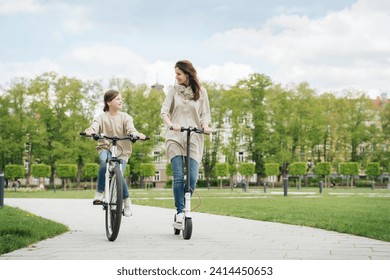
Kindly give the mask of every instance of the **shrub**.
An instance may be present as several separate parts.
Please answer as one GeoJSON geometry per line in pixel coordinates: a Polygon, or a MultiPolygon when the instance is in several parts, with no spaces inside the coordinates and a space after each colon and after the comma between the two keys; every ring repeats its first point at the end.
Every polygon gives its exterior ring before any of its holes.
{"type": "Polygon", "coordinates": [[[5,168],[5,173],[4,175],[6,179],[10,179],[12,180],[20,178],[23,178],[25,174],[25,170],[23,165],[6,165],[5,168]]]}

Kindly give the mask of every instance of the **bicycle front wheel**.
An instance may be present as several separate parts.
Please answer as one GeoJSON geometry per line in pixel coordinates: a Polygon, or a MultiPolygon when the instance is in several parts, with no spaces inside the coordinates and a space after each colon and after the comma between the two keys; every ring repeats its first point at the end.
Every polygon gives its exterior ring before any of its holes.
{"type": "Polygon", "coordinates": [[[119,231],[121,223],[123,202],[123,192],[122,175],[120,171],[119,167],[114,169],[114,173],[110,181],[109,190],[109,201],[107,202],[106,213],[106,233],[108,240],[113,241],[117,238],[119,231]]]}

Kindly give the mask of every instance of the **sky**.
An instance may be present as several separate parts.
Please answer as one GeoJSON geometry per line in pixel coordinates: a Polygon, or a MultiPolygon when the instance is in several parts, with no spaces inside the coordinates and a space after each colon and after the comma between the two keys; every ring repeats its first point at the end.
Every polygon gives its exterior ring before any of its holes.
{"type": "Polygon", "coordinates": [[[266,74],[275,82],[287,86],[306,82],[319,93],[328,92],[339,94],[351,89],[365,92],[374,99],[382,93],[390,93],[390,34],[388,30],[390,25],[390,1],[385,0],[185,0],[160,1],[156,0],[0,0],[0,87],[7,88],[15,78],[33,78],[49,71],[54,71],[62,75],[88,80],[108,81],[115,77],[126,78],[136,84],[144,83],[151,85],[158,82],[167,88],[175,82],[174,65],[177,60],[189,59],[197,70],[201,81],[214,82],[230,86],[254,73],[266,74]]]}

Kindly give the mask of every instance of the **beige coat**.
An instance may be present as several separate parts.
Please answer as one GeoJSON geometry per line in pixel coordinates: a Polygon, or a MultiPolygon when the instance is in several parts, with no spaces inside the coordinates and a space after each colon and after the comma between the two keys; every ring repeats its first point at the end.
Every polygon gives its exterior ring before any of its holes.
{"type": "MultiPolygon", "coordinates": [[[[202,128],[203,123],[209,125],[211,121],[210,109],[208,95],[206,89],[202,88],[200,98],[196,101],[187,99],[179,93],[176,87],[172,87],[169,91],[162,106],[160,117],[163,118],[164,114],[168,116],[172,123],[180,124],[183,127],[188,127],[190,126],[200,128],[202,128]]],[[[186,156],[186,132],[177,132],[170,130],[167,126],[166,131],[166,146],[167,156],[169,160],[178,155],[182,155],[186,156]]],[[[191,137],[190,156],[198,162],[201,162],[204,146],[204,140],[202,134],[193,133],[191,137]]]]}
{"type": "MultiPolygon", "coordinates": [[[[94,132],[99,134],[103,133],[107,136],[113,136],[124,137],[129,134],[132,133],[137,135],[138,133],[134,126],[133,119],[128,113],[120,112],[114,116],[110,115],[108,112],[104,112],[95,118],[91,126],[90,127],[94,132]]],[[[128,140],[122,140],[118,142],[118,158],[123,160],[127,162],[131,155],[132,149],[131,142],[128,140]]],[[[102,149],[108,149],[108,141],[103,139],[98,141],[97,152],[98,150],[99,154],[102,149]]]]}

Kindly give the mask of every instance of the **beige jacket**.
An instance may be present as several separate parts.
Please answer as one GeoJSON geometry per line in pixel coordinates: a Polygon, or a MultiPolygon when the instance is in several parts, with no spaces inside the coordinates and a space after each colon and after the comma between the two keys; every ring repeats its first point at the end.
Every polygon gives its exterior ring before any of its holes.
{"type": "MultiPolygon", "coordinates": [[[[201,97],[196,101],[187,99],[179,93],[176,87],[174,87],[169,90],[161,109],[160,117],[163,118],[164,114],[168,116],[172,123],[180,124],[183,127],[193,126],[192,127],[202,128],[202,124],[206,124],[209,125],[211,121],[211,116],[208,95],[206,89],[202,88],[201,91],[201,97]]],[[[167,156],[169,160],[178,155],[186,156],[186,132],[177,132],[170,130],[167,126],[166,131],[166,143],[165,141],[167,156]]],[[[202,134],[193,133],[191,137],[190,156],[192,158],[198,162],[201,162],[204,146],[204,140],[202,134]]]]}
{"type": "MultiPolygon", "coordinates": [[[[120,112],[114,116],[110,115],[108,112],[104,112],[95,118],[93,122],[90,127],[94,132],[100,134],[102,133],[108,136],[113,136],[124,137],[131,133],[136,135],[139,133],[134,126],[133,119],[128,113],[120,112]]],[[[123,160],[127,162],[131,155],[132,149],[131,142],[128,140],[122,140],[118,142],[118,158],[123,160]]],[[[98,141],[97,151],[100,153],[102,149],[107,149],[110,141],[102,139],[98,141]]]]}

